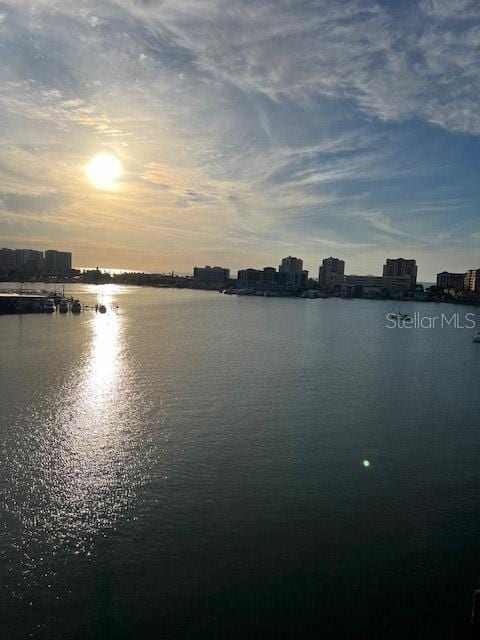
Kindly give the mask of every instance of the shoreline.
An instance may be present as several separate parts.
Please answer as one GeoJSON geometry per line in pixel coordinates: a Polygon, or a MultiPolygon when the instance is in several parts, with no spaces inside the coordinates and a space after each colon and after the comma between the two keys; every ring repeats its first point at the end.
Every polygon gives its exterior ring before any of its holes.
{"type": "Polygon", "coordinates": [[[462,300],[433,298],[423,299],[416,299],[412,297],[381,297],[357,296],[345,297],[338,295],[321,292],[317,289],[305,289],[316,293],[318,295],[302,296],[303,291],[296,292],[282,291],[275,292],[259,290],[251,290],[240,293],[231,286],[231,290],[204,286],[200,283],[190,283],[195,285],[190,287],[187,283],[149,283],[108,281],[104,282],[83,282],[67,280],[63,281],[37,280],[21,281],[9,280],[0,282],[0,289],[30,289],[25,284],[36,285],[43,285],[45,289],[53,286],[78,285],[91,285],[100,286],[107,285],[132,286],[141,288],[164,289],[186,289],[194,291],[206,291],[215,292],[225,295],[234,295],[240,297],[261,297],[277,299],[288,298],[295,298],[301,300],[324,300],[334,298],[346,300],[388,301],[394,303],[433,303],[460,306],[471,306],[476,307],[480,306],[480,300],[462,300]],[[14,287],[1,287],[2,284],[18,285],[14,287]]]}

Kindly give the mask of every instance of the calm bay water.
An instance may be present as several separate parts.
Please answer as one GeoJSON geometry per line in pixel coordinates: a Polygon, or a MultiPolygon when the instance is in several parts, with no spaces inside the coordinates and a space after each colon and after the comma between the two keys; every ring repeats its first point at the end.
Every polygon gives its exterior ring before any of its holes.
{"type": "MultiPolygon", "coordinates": [[[[0,318],[0,496],[2,515],[0,534],[0,634],[3,639],[81,639],[277,637],[368,638],[465,638],[473,589],[480,587],[480,529],[479,398],[480,344],[472,344],[472,331],[449,328],[430,330],[387,330],[385,318],[392,304],[384,301],[303,300],[225,296],[212,292],[76,285],[69,291],[84,302],[114,301],[120,308],[107,314],[4,316],[0,318]]],[[[469,313],[470,308],[416,303],[404,309],[422,314],[469,313]]]]}

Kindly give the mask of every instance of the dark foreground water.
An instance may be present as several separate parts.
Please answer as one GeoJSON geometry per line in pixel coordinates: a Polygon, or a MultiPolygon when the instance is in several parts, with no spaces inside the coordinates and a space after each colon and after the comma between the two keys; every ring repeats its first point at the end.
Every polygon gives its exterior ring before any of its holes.
{"type": "MultiPolygon", "coordinates": [[[[472,331],[456,329],[406,330],[385,328],[388,302],[229,297],[209,292],[77,286],[76,293],[85,303],[99,298],[119,304],[118,314],[0,316],[0,498],[2,513],[0,533],[0,637],[7,640],[189,638],[465,638],[474,588],[480,587],[480,344],[472,344],[472,331]]],[[[472,309],[444,305],[412,304],[407,310],[424,314],[465,313],[472,309]]]]}

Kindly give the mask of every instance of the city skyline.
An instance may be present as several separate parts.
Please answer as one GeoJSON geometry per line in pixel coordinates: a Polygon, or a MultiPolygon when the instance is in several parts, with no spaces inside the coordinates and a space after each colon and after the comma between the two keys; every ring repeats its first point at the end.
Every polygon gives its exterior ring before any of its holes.
{"type": "Polygon", "coordinates": [[[233,271],[243,266],[276,264],[276,256],[301,253],[307,269],[313,272],[324,255],[339,255],[354,273],[373,273],[386,255],[412,255],[418,260],[420,281],[433,281],[439,269],[455,272],[477,267],[480,235],[478,167],[480,123],[477,106],[480,87],[478,36],[480,6],[468,0],[426,0],[403,3],[352,0],[339,6],[334,1],[250,5],[232,0],[225,8],[213,0],[183,4],[164,2],[160,8],[151,3],[120,0],[101,4],[18,0],[1,3],[0,26],[4,64],[0,100],[2,146],[0,153],[0,243],[4,246],[70,246],[78,264],[153,271],[189,271],[192,264],[228,264],[233,271]],[[93,160],[106,151],[121,163],[116,182],[85,175],[93,160]]]}
{"type": "MultiPolygon", "coordinates": [[[[332,287],[337,283],[337,276],[358,277],[362,278],[377,277],[396,277],[409,275],[411,288],[415,288],[417,282],[418,266],[416,259],[399,257],[395,258],[386,258],[380,273],[377,265],[376,273],[366,273],[362,275],[353,271],[349,274],[345,274],[345,260],[332,256],[320,258],[321,262],[318,266],[318,278],[313,270],[303,269],[303,259],[289,255],[283,258],[278,271],[290,271],[293,264],[293,271],[299,274],[304,272],[309,279],[317,280],[320,285],[327,288],[332,287]]],[[[40,259],[43,266],[38,264],[33,271],[49,273],[72,270],[83,271],[91,269],[111,271],[121,273],[122,269],[95,266],[74,265],[72,253],[64,250],[52,249],[44,250],[0,247],[0,275],[6,275],[10,267],[16,266],[24,266],[34,260],[40,259]],[[55,268],[61,265],[60,269],[55,268]]],[[[194,279],[202,272],[208,271],[212,274],[218,270],[226,273],[224,280],[228,280],[230,271],[265,271],[271,271],[276,272],[276,268],[271,266],[256,267],[244,265],[239,269],[216,265],[206,265],[201,267],[196,264],[193,268],[193,275],[194,279]]],[[[474,268],[469,268],[460,273],[453,273],[445,270],[436,272],[434,282],[439,283],[439,279],[446,284],[460,280],[463,286],[467,273],[476,274],[480,269],[474,268]]],[[[150,272],[141,269],[137,271],[153,275],[161,272],[150,272]]],[[[177,275],[188,275],[189,272],[182,272],[176,271],[177,275]]],[[[465,288],[477,289],[476,285],[465,288]]],[[[213,282],[216,278],[207,278],[213,282]]],[[[134,271],[126,269],[125,272],[134,271]]]]}

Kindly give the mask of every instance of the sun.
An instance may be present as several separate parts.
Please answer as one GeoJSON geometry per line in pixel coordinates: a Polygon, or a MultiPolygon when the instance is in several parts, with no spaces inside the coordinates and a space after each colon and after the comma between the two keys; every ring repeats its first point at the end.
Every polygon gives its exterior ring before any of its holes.
{"type": "Polygon", "coordinates": [[[97,188],[105,190],[110,190],[114,189],[117,179],[123,174],[123,168],[119,159],[115,156],[109,153],[100,153],[93,158],[86,168],[86,174],[89,179],[97,188]]]}

